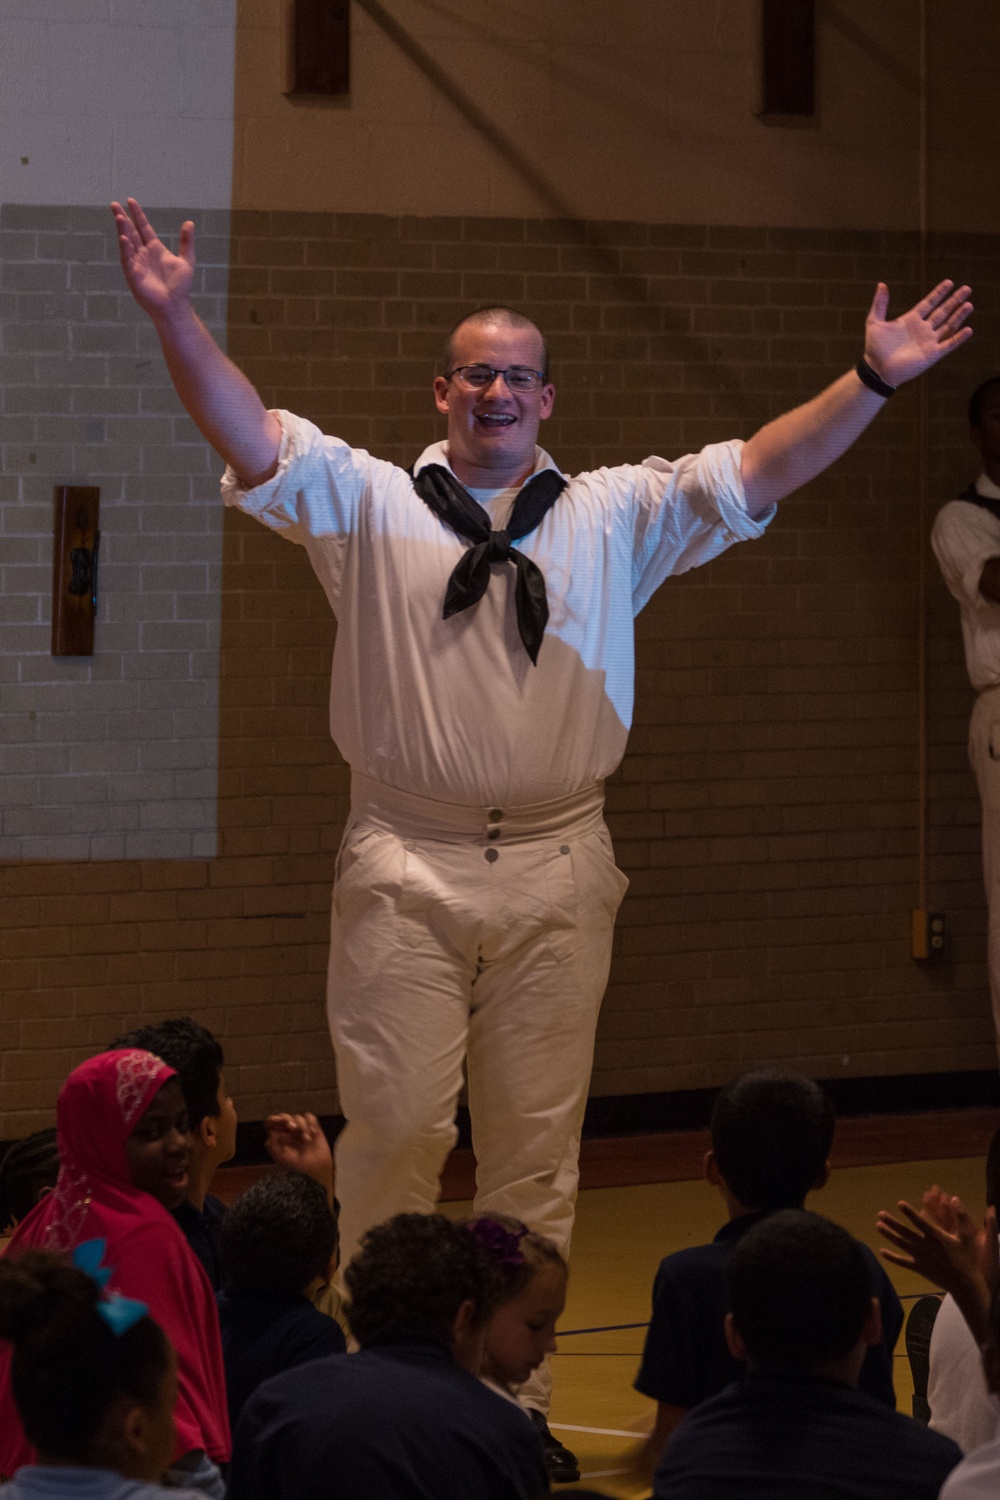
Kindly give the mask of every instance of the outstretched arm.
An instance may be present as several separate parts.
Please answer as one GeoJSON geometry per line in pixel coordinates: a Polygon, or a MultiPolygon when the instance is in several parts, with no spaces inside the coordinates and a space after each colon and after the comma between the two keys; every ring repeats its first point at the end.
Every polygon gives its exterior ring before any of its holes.
{"type": "Polygon", "coordinates": [[[178,255],[172,254],[156,235],[138,202],[130,197],[125,208],[116,202],[111,205],[118,233],[121,261],[127,284],[140,307],[150,316],[160,339],[168,369],[180,399],[207,440],[248,486],[261,482],[275,471],[281,438],[280,423],[264,406],[252,385],[220,349],[191,306],[190,293],[195,266],[193,221],[186,221],[181,230],[178,255]]]}
{"type": "MultiPolygon", "coordinates": [[[[871,391],[853,370],[844,375],[810,401],[767,424],[744,445],[742,473],[749,514],[759,516],[774,503],[818,475],[852,445],[885,404],[885,398],[871,391]]],[[[972,311],[968,285],[953,290],[953,282],[945,280],[899,319],[887,320],[889,293],[885,283],[878,284],[865,324],[864,358],[878,376],[893,388],[917,376],[972,337],[972,329],[964,326],[972,311]]]]}

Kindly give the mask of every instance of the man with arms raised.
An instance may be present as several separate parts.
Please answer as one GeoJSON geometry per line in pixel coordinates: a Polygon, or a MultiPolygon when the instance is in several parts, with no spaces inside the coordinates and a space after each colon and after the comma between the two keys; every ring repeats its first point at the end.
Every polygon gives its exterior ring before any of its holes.
{"type": "Polygon", "coordinates": [[[779,499],[830,465],[872,421],[895,386],[919,374],[970,336],[968,289],[944,282],[902,318],[887,321],[888,289],[879,284],[866,323],[863,361],[812,401],[769,424],[747,442],[718,443],[670,464],[659,458],[566,479],[535,440],[555,401],[542,335],[530,321],[502,307],[475,312],[453,330],[433,395],[448,432],[416,460],[413,476],[284,412],[268,412],[247,380],[221,352],[190,307],[194,224],[183,225],[178,256],[161,244],[136,201],[114,206],[127,284],[155,324],[177,392],[208,441],[228,463],[223,498],[306,548],[338,619],[331,692],[331,734],[352,771],[352,805],[334,892],[328,999],[345,1128],[336,1146],[344,1262],[367,1227],[403,1210],[432,1208],[440,1169],[455,1139],[454,1114],[465,1058],[479,1178],[475,1212],[511,1214],[568,1249],[577,1183],[577,1157],[597,1016],[608,975],[614,917],[627,883],[616,867],[602,816],[603,782],[623,756],[633,702],[633,618],[667,576],[709,561],[736,541],[761,536],[779,499]]]}

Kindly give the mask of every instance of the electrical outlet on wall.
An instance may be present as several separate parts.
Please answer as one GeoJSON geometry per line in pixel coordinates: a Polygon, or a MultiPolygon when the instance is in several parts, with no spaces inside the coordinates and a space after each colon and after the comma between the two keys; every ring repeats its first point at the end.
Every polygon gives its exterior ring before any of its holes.
{"type": "Polygon", "coordinates": [[[942,912],[928,912],[921,909],[914,909],[912,913],[912,957],[917,961],[928,964],[940,964],[946,961],[949,949],[946,914],[942,912]]]}

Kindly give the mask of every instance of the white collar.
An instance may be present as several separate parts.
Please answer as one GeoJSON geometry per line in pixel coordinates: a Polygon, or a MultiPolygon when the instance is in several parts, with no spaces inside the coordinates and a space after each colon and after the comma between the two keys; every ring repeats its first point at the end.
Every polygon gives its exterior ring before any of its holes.
{"type": "Polygon", "coordinates": [[[987,475],[983,473],[976,479],[974,487],[976,492],[985,498],[988,498],[1000,500],[1000,486],[991,481],[987,475]]]}
{"type": "MultiPolygon", "coordinates": [[[[427,465],[433,463],[440,464],[453,473],[448,457],[448,445],[446,439],[428,446],[415,462],[413,466],[414,475],[427,465]]],[[[561,473],[551,456],[544,450],[536,446],[533,474],[548,469],[561,473]]]]}

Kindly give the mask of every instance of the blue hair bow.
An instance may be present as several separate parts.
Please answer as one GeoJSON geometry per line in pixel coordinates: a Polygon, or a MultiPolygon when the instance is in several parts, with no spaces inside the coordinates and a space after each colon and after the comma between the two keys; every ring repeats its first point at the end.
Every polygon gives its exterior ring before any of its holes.
{"type": "MultiPolygon", "coordinates": [[[[115,1336],[119,1337],[148,1313],[148,1306],[139,1300],[127,1298],[117,1293],[104,1294],[97,1302],[96,1311],[115,1336]]],[[[98,1238],[82,1242],[72,1253],[72,1263],[92,1280],[103,1294],[114,1268],[101,1265],[106,1249],[106,1239],[98,1238]]]]}

